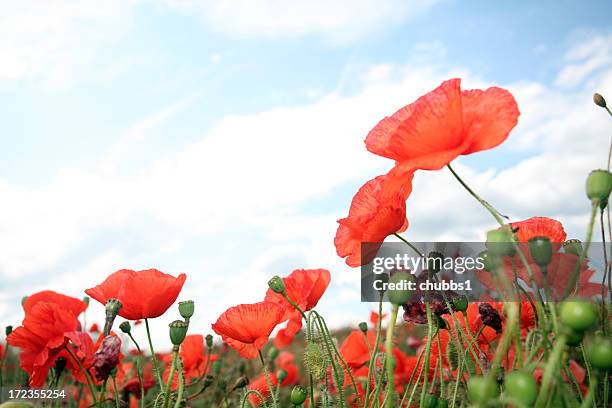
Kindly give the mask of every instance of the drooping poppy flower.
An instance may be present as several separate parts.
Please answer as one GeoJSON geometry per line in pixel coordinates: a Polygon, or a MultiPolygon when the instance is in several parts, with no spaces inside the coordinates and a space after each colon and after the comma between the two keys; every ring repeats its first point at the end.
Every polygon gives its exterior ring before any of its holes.
{"type": "Polygon", "coordinates": [[[517,123],[519,110],[512,94],[505,90],[497,87],[492,87],[485,90],[461,90],[461,79],[452,79],[444,82],[437,88],[382,120],[369,132],[365,141],[367,149],[372,153],[395,160],[397,165],[392,172],[397,175],[410,175],[415,169],[438,170],[460,155],[465,155],[492,148],[502,143],[517,123]]]}
{"type": "Polygon", "coordinates": [[[285,310],[274,303],[268,302],[261,302],[253,304],[243,304],[229,308],[222,314],[212,326],[212,328],[217,334],[221,336],[223,341],[233,348],[243,357],[249,359],[257,357],[259,351],[266,343],[272,330],[281,322],[285,310]]]}
{"type": "Polygon", "coordinates": [[[338,220],[339,224],[334,241],[337,254],[342,258],[346,258],[347,265],[354,267],[369,263],[373,259],[385,238],[392,234],[405,231],[408,226],[408,222],[406,218],[406,201],[412,190],[412,173],[397,182],[392,182],[390,175],[379,176],[369,181],[362,186],[352,200],[348,217],[338,220]],[[362,254],[362,249],[366,250],[362,254]]]}
{"type": "MultiPolygon", "coordinates": [[[[63,356],[68,361],[72,361],[65,348],[69,341],[78,346],[84,342],[85,338],[89,339],[89,343],[93,344],[88,335],[77,330],[80,325],[76,316],[71,310],[66,309],[55,303],[40,301],[28,308],[22,326],[18,327],[7,337],[7,341],[11,346],[20,348],[20,367],[29,374],[30,386],[39,387],[45,383],[48,372],[58,358],[63,356]]],[[[79,355],[80,350],[76,349],[77,358],[83,358],[88,357],[79,355]]]]}
{"type": "Polygon", "coordinates": [[[287,374],[286,378],[281,382],[281,386],[286,386],[295,384],[299,383],[298,372],[298,368],[295,362],[295,357],[292,353],[288,352],[281,352],[276,360],[276,364],[278,368],[284,370],[287,374]]]}
{"type": "MultiPolygon", "coordinates": [[[[312,270],[304,269],[293,270],[291,274],[283,279],[287,296],[300,307],[303,312],[308,311],[315,307],[329,285],[331,278],[330,272],[325,269],[316,269],[312,270]]],[[[287,326],[281,330],[281,341],[279,341],[279,346],[283,343],[290,343],[302,326],[302,317],[299,311],[294,308],[282,295],[268,289],[265,296],[265,301],[277,304],[281,308],[285,310],[281,321],[289,320],[287,326]]]]}
{"type": "Polygon", "coordinates": [[[123,304],[118,314],[128,320],[133,320],[160,317],[174,302],[181,290],[186,278],[186,274],[180,274],[177,278],[154,269],[138,271],[124,269],[116,272],[107,277],[103,283],[92,288],[85,290],[85,293],[104,305],[111,298],[117,299],[123,304]]]}
{"type": "Polygon", "coordinates": [[[26,314],[30,312],[35,305],[39,302],[44,302],[56,304],[61,308],[70,312],[77,317],[87,309],[87,304],[81,300],[76,298],[49,290],[44,290],[30,295],[23,301],[22,306],[26,314]]]}
{"type": "MultiPolygon", "coordinates": [[[[250,390],[254,390],[259,392],[266,400],[270,398],[271,394],[268,385],[267,380],[264,374],[262,374],[254,380],[250,382],[246,389],[250,390]]],[[[264,403],[256,394],[249,394],[249,400],[254,406],[258,406],[264,403]]],[[[270,385],[274,388],[278,383],[277,377],[275,373],[269,373],[270,385]]]]}

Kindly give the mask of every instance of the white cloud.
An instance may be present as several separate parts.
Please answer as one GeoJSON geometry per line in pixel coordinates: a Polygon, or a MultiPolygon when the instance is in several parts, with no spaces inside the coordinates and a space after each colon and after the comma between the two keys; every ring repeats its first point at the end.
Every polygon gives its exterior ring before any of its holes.
{"type": "Polygon", "coordinates": [[[291,1],[263,0],[165,0],[168,5],[190,13],[195,11],[200,14],[207,24],[215,31],[227,34],[240,36],[257,35],[268,37],[291,37],[315,34],[324,36],[335,42],[343,42],[355,39],[392,25],[404,22],[432,6],[438,0],[377,0],[338,0],[334,1],[316,0],[295,0],[291,1]]]}
{"type": "Polygon", "coordinates": [[[601,69],[609,67],[612,62],[612,34],[608,35],[595,35],[589,38],[582,40],[580,44],[574,46],[566,53],[565,58],[568,64],[559,74],[556,80],[556,84],[560,86],[574,86],[579,84],[585,80],[589,75],[595,74],[601,69]]]}

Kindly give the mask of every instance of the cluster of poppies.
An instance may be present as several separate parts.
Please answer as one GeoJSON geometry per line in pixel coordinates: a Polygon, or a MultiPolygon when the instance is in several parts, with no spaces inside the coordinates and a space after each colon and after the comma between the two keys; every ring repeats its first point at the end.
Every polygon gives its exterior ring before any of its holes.
{"type": "MultiPolygon", "coordinates": [[[[170,353],[155,353],[148,322],[165,314],[177,300],[187,276],[174,277],[154,269],[140,271],[118,270],[97,286],[86,290],[84,301],[48,290],[23,298],[24,320],[18,328],[8,327],[6,345],[0,344],[0,385],[70,389],[78,406],[180,407],[185,406],[348,407],[361,408],[477,406],[609,406],[611,399],[612,342],[609,333],[611,269],[606,257],[602,283],[592,281],[596,272],[590,268],[588,255],[596,213],[601,215],[602,237],[606,237],[603,220],[612,186],[612,172],[597,169],[587,178],[587,195],[593,207],[586,242],[568,238],[561,222],[542,216],[512,223],[468,186],[449,164],[457,157],[495,147],[504,141],[518,121],[519,112],[513,96],[505,89],[461,90],[459,79],[452,79],[376,124],[365,140],[368,151],[393,160],[392,170],[365,183],[353,198],[347,217],[340,220],[334,243],[338,254],[352,268],[370,263],[387,236],[395,235],[415,251],[415,247],[399,234],[407,230],[406,203],[412,190],[412,180],[416,170],[438,170],[447,165],[452,174],[500,225],[486,234],[487,250],[481,254],[484,267],[475,274],[490,293],[478,303],[448,291],[416,298],[407,290],[391,286],[381,295],[377,311],[357,327],[331,331],[315,308],[331,283],[331,273],[325,269],[297,269],[284,278],[273,276],[261,302],[228,307],[210,327],[221,338],[188,332],[197,304],[190,300],[177,303],[179,318],[169,323],[170,353]],[[85,320],[90,297],[105,306],[104,325],[86,327],[85,320]],[[142,324],[146,327],[148,353],[141,347],[132,328],[142,324]],[[389,301],[390,312],[383,314],[383,298],[389,301]],[[18,369],[13,350],[19,349],[18,369]],[[403,324],[398,325],[399,311],[403,312],[403,324]]],[[[440,272],[428,267],[422,276],[435,281],[445,280],[440,272]]],[[[411,277],[406,271],[396,271],[388,277],[390,283],[411,277]]],[[[605,101],[598,95],[594,102],[607,109],[605,101]]]]}

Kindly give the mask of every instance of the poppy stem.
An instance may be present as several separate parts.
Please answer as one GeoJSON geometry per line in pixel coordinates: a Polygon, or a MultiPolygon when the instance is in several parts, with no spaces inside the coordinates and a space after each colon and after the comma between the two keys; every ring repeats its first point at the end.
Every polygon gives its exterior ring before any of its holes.
{"type": "Polygon", "coordinates": [[[393,334],[398,314],[399,306],[398,304],[393,304],[389,322],[388,325],[385,344],[387,365],[386,364],[387,376],[387,393],[385,406],[391,407],[395,406],[395,392],[394,373],[393,354],[392,350],[393,348],[393,334]]]}
{"type": "Polygon", "coordinates": [[[592,239],[593,232],[597,209],[599,207],[599,203],[595,201],[592,204],[591,214],[588,228],[587,233],[587,237],[585,243],[584,248],[573,271],[569,282],[564,291],[563,298],[566,298],[572,291],[576,286],[582,265],[586,259],[590,246],[592,239]]]}
{"type": "Polygon", "coordinates": [[[159,368],[151,337],[149,324],[147,318],[145,318],[145,324],[147,335],[149,345],[153,364],[153,368],[155,373],[157,377],[158,383],[161,391],[164,392],[164,386],[163,382],[159,368]]]}
{"type": "Polygon", "coordinates": [[[557,340],[551,354],[545,367],[540,388],[540,392],[535,404],[536,407],[542,407],[548,397],[550,384],[552,380],[557,367],[557,365],[564,351],[566,343],[566,337],[562,334],[557,340]]]}
{"type": "Polygon", "coordinates": [[[428,375],[429,377],[430,361],[431,348],[433,337],[433,324],[431,308],[429,302],[426,302],[426,307],[427,323],[428,327],[426,348],[425,353],[426,353],[425,362],[425,370],[421,395],[420,406],[422,408],[424,407],[425,400],[425,396],[427,389],[428,375]]]}
{"type": "MultiPolygon", "coordinates": [[[[384,293],[380,293],[380,298],[378,304],[378,316],[379,316],[377,324],[376,337],[374,348],[370,353],[370,360],[368,366],[368,374],[366,386],[366,390],[364,396],[364,408],[368,408],[368,404],[370,393],[371,383],[370,379],[373,373],[372,373],[375,360],[378,353],[378,349],[382,331],[382,308],[384,293]]],[[[365,335],[366,339],[366,343],[370,348],[370,345],[367,333],[365,335]]]]}
{"type": "Polygon", "coordinates": [[[169,375],[165,389],[166,389],[165,397],[164,402],[164,408],[168,408],[171,394],[172,385],[174,377],[174,373],[176,369],[178,356],[178,346],[173,351],[172,361],[170,366],[169,375]]]}
{"type": "Polygon", "coordinates": [[[92,380],[89,374],[82,364],[81,362],[76,356],[71,349],[69,345],[65,345],[65,348],[68,352],[72,359],[76,362],[80,369],[83,373],[85,377],[95,406],[99,405],[98,404],[98,401],[96,397],[96,393],[92,383],[92,380]]]}
{"type": "Polygon", "coordinates": [[[136,341],[129,331],[128,335],[131,340],[134,344],[136,348],[138,353],[137,364],[137,373],[141,392],[140,405],[141,408],[144,408],[145,391],[144,390],[142,367],[142,353],[138,343],[136,341]]]}
{"type": "Polygon", "coordinates": [[[181,361],[180,355],[177,359],[177,365],[178,377],[179,385],[176,402],[175,403],[174,408],[179,408],[181,405],[182,400],[184,391],[185,381],[182,364],[182,359],[181,361]]]}
{"type": "Polygon", "coordinates": [[[424,253],[423,255],[418,248],[411,243],[405,239],[400,235],[396,233],[392,234],[395,236],[406,244],[420,257],[424,257],[424,253]]]}
{"type": "Polygon", "coordinates": [[[116,377],[116,371],[115,373],[112,377],[114,392],[116,408],[120,408],[121,404],[120,405],[120,400],[117,386],[116,377]]]}
{"type": "Polygon", "coordinates": [[[258,350],[259,357],[262,364],[263,369],[267,384],[268,388],[270,392],[270,396],[272,400],[272,406],[275,408],[277,407],[276,399],[274,393],[274,391],[271,384],[270,378],[264,358],[262,353],[261,350],[258,350]]]}

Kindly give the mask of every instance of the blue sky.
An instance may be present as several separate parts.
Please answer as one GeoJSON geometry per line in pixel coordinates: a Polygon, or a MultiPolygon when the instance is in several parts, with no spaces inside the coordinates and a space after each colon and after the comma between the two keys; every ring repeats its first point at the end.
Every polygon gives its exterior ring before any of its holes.
{"type": "MultiPolygon", "coordinates": [[[[332,295],[320,305],[336,324],[364,319],[368,305],[357,305],[358,275],[335,257],[332,243],[336,219],[343,216],[356,189],[365,181],[388,170],[388,163],[365,152],[362,140],[376,121],[452,76],[462,76],[466,87],[505,86],[515,94],[522,112],[520,124],[502,148],[461,159],[458,166],[484,194],[516,219],[543,214],[561,219],[572,236],[582,237],[587,208],[582,197],[582,181],[590,169],[603,166],[612,124],[589,100],[595,89],[612,98],[612,3],[605,1],[492,2],[360,0],[278,2],[273,0],[243,1],[154,0],[150,1],[32,2],[0,0],[0,196],[0,244],[5,249],[0,257],[0,324],[19,322],[18,299],[30,291],[50,287],[77,296],[116,269],[157,267],[171,274],[188,273],[184,297],[192,297],[203,306],[197,329],[205,331],[218,313],[233,303],[257,301],[264,294],[266,277],[301,267],[324,267],[332,270],[332,295]]],[[[418,175],[408,209],[412,226],[406,235],[413,240],[456,239],[479,240],[493,224],[443,172],[418,175]]]]}

